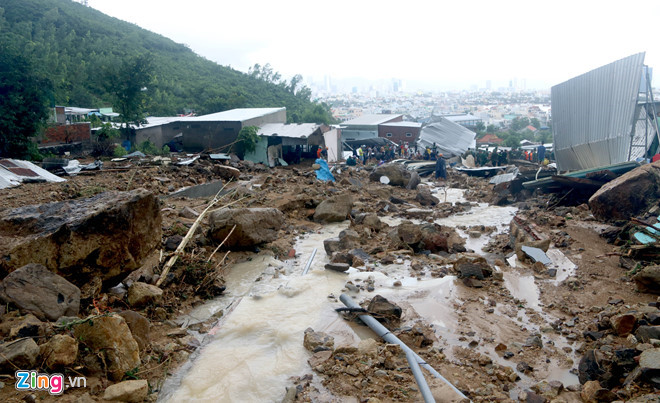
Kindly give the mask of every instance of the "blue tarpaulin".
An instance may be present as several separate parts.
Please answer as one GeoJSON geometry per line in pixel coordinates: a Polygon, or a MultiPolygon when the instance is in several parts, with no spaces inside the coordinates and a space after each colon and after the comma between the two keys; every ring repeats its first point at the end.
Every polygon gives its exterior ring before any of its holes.
{"type": "Polygon", "coordinates": [[[335,180],[334,176],[332,174],[329,169],[328,165],[326,161],[322,159],[318,159],[314,162],[322,167],[316,171],[316,175],[318,180],[326,181],[330,181],[334,182],[335,180]]]}

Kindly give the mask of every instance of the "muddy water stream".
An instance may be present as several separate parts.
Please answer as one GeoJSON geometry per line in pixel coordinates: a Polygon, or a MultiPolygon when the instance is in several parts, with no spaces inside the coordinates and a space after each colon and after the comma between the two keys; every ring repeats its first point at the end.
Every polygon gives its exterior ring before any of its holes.
{"type": "MultiPolygon", "coordinates": [[[[176,375],[167,380],[159,396],[159,401],[256,402],[281,401],[290,377],[311,372],[306,362],[309,355],[302,343],[305,328],[310,327],[317,331],[324,331],[335,337],[335,345],[357,344],[360,339],[375,336],[368,328],[344,321],[333,309],[343,305],[330,295],[338,297],[347,281],[359,282],[371,277],[375,282],[376,293],[351,295],[358,301],[377,293],[411,308],[433,326],[443,345],[467,347],[470,340],[461,337],[461,326],[457,311],[467,302],[462,287],[457,285],[455,277],[433,278],[429,276],[413,277],[410,272],[410,260],[404,257],[392,265],[378,266],[374,272],[361,272],[352,268],[347,274],[325,271],[323,267],[329,260],[323,248],[323,240],[335,236],[349,225],[345,223],[325,226],[321,232],[302,235],[296,243],[297,259],[286,264],[266,255],[233,266],[226,276],[228,294],[196,309],[178,320],[183,326],[205,321],[222,310],[225,314],[205,339],[202,346],[176,375]],[[303,268],[315,247],[317,252],[309,273],[302,277],[303,268]],[[395,279],[402,285],[395,286],[395,279]]],[[[505,231],[516,211],[515,207],[498,207],[480,203],[467,212],[437,220],[439,224],[453,226],[487,225],[497,227],[493,234],[470,239],[464,230],[459,232],[467,241],[466,247],[480,253],[493,235],[505,231]]],[[[515,298],[526,301],[526,307],[543,315],[538,289],[533,276],[520,275],[516,270],[505,273],[504,285],[515,298]]],[[[535,327],[522,308],[514,315],[498,306],[494,318],[511,321],[517,326],[535,327]]],[[[568,385],[577,382],[565,368],[553,368],[547,372],[547,380],[557,379],[568,385]]],[[[479,346],[476,350],[501,364],[512,366],[489,348],[479,346]]],[[[446,202],[463,201],[463,190],[447,189],[446,202]]],[[[497,332],[498,324],[484,322],[484,331],[497,332]]],[[[568,344],[559,336],[551,340],[558,349],[568,344]]],[[[445,202],[445,189],[434,189],[436,197],[445,202]]],[[[383,221],[395,226],[400,220],[395,217],[383,217],[383,221]]],[[[562,255],[552,259],[560,261],[568,267],[569,260],[562,255]]],[[[522,376],[525,387],[534,382],[522,376]]],[[[452,359],[451,348],[446,348],[448,359],[452,359]]]]}

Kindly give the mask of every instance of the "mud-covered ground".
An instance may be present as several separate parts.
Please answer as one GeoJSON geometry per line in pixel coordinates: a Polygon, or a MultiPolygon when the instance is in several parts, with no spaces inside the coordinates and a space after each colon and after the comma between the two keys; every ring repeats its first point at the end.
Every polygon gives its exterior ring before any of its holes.
{"type": "MultiPolygon", "coordinates": [[[[319,231],[325,225],[312,221],[315,209],[323,200],[336,195],[350,196],[353,201],[350,228],[360,235],[354,244],[370,256],[363,262],[353,260],[351,271],[365,274],[327,298],[339,308],[338,293],[345,291],[364,306],[376,295],[382,295],[403,309],[401,319],[387,324],[391,330],[472,401],[582,401],[587,399],[578,379],[578,364],[587,350],[647,349],[637,339],[618,336],[602,319],[633,311],[652,314],[658,296],[638,292],[628,269],[621,266],[622,247],[610,244],[599,234],[608,226],[595,220],[586,205],[548,208],[551,197],[538,194],[505,207],[488,206],[494,195],[486,179],[471,178],[449,171],[449,202],[444,202],[444,189],[426,180],[419,186],[428,187],[441,203],[433,206],[421,205],[416,191],[369,181],[366,169],[341,167],[334,183],[318,182],[309,161],[300,165],[271,169],[258,165],[235,164],[242,174],[225,188],[237,190],[217,205],[231,202],[236,207],[276,207],[287,217],[276,241],[248,250],[215,250],[217,245],[207,237],[208,224],[204,220],[163,286],[164,295],[161,303],[138,310],[151,324],[150,342],[141,357],[142,365],[123,379],[147,379],[150,391],[148,400],[155,401],[165,380],[200,346],[201,339],[229,309],[223,310],[203,322],[183,330],[179,318],[220,293],[211,280],[229,273],[234,265],[267,253],[282,262],[306,259],[293,248],[299,236],[319,231]],[[465,248],[431,253],[390,243],[389,232],[406,219],[417,225],[434,221],[455,229],[466,239],[465,248]],[[544,242],[554,263],[546,267],[517,256],[511,234],[522,228],[544,242]],[[467,257],[493,272],[478,282],[462,279],[460,265],[467,257]],[[376,230],[355,222],[356,215],[372,212],[389,225],[376,230]],[[469,219],[470,214],[480,214],[477,223],[469,219]],[[408,283],[413,278],[428,288],[408,283]],[[385,273],[368,279],[369,273],[385,273]],[[409,209],[432,209],[428,213],[409,209]]],[[[210,202],[210,198],[167,197],[174,190],[230,177],[216,166],[221,163],[202,159],[188,166],[156,165],[148,160],[105,164],[104,169],[69,177],[62,183],[31,183],[0,191],[0,205],[4,209],[92,196],[105,191],[144,188],[161,197],[163,248],[153,251],[150,259],[153,273],[158,275],[172,250],[210,202]]],[[[401,350],[380,340],[349,315],[344,315],[363,340],[359,345],[335,345],[329,350],[309,352],[309,368],[304,375],[291,377],[285,399],[292,401],[421,401],[421,396],[401,350]]],[[[103,373],[86,368],[85,351],[81,351],[75,364],[61,371],[66,375],[85,374],[88,388],[70,388],[63,396],[51,397],[45,392],[16,392],[12,373],[2,376],[1,401],[99,401],[110,382],[103,373]]],[[[109,294],[110,284],[105,284],[81,303],[80,318],[128,309],[126,302],[109,294]]],[[[626,385],[612,381],[610,400],[629,400],[655,394],[652,384],[639,379],[626,385]]],[[[457,396],[445,385],[426,374],[439,401],[457,396]]],[[[44,343],[54,334],[68,331],[45,322],[43,334],[36,343],[44,343]]],[[[21,313],[7,305],[0,326],[8,327],[21,313]]],[[[9,341],[8,330],[2,334],[9,341]]]]}

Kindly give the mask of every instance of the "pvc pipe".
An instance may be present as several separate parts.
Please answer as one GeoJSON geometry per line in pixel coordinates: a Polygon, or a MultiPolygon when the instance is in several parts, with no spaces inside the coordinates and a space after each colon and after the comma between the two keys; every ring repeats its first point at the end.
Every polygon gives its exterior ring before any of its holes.
{"type": "Polygon", "coordinates": [[[302,273],[302,275],[306,275],[309,270],[309,269],[317,251],[317,248],[314,248],[310,257],[302,273]]]}
{"type": "MultiPolygon", "coordinates": [[[[424,368],[437,378],[440,379],[448,385],[462,398],[467,399],[467,397],[459,390],[455,387],[437,371],[428,364],[404,343],[394,335],[378,321],[369,315],[365,314],[358,314],[358,317],[380,337],[389,343],[394,344],[398,344],[407,354],[409,350],[414,356],[419,365],[424,368]]],[[[348,308],[362,308],[353,301],[351,297],[345,294],[341,294],[340,299],[348,308]]]]}
{"type": "Polygon", "coordinates": [[[435,403],[435,400],[426,381],[419,365],[412,350],[406,350],[406,356],[410,368],[413,374],[421,393],[425,403],[435,403]]]}

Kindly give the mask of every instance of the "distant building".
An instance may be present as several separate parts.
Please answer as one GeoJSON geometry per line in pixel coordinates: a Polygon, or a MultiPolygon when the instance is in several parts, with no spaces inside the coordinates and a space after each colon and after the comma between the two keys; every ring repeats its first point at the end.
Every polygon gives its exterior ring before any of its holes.
{"type": "Polygon", "coordinates": [[[406,121],[402,121],[398,122],[389,122],[378,125],[378,137],[386,138],[398,144],[408,143],[413,144],[417,142],[422,127],[422,123],[406,121]]]}
{"type": "Polygon", "coordinates": [[[477,145],[498,145],[502,143],[503,139],[499,138],[497,135],[488,133],[481,138],[476,140],[477,145]]]}
{"type": "Polygon", "coordinates": [[[342,130],[342,136],[343,140],[358,140],[379,137],[379,125],[395,122],[400,122],[404,119],[402,114],[369,114],[344,122],[340,126],[342,130]]]}
{"type": "Polygon", "coordinates": [[[241,129],[247,126],[256,126],[260,127],[268,123],[286,123],[286,107],[278,108],[243,108],[194,117],[153,117],[147,118],[148,124],[136,128],[134,141],[137,145],[148,140],[160,148],[177,137],[181,138],[183,149],[187,151],[196,152],[204,150],[217,149],[230,144],[235,141],[241,129]]]}
{"type": "Polygon", "coordinates": [[[458,124],[472,130],[472,129],[476,129],[478,123],[483,122],[483,120],[479,117],[474,116],[470,114],[453,114],[449,115],[442,115],[442,117],[448,120],[458,124]]]}

